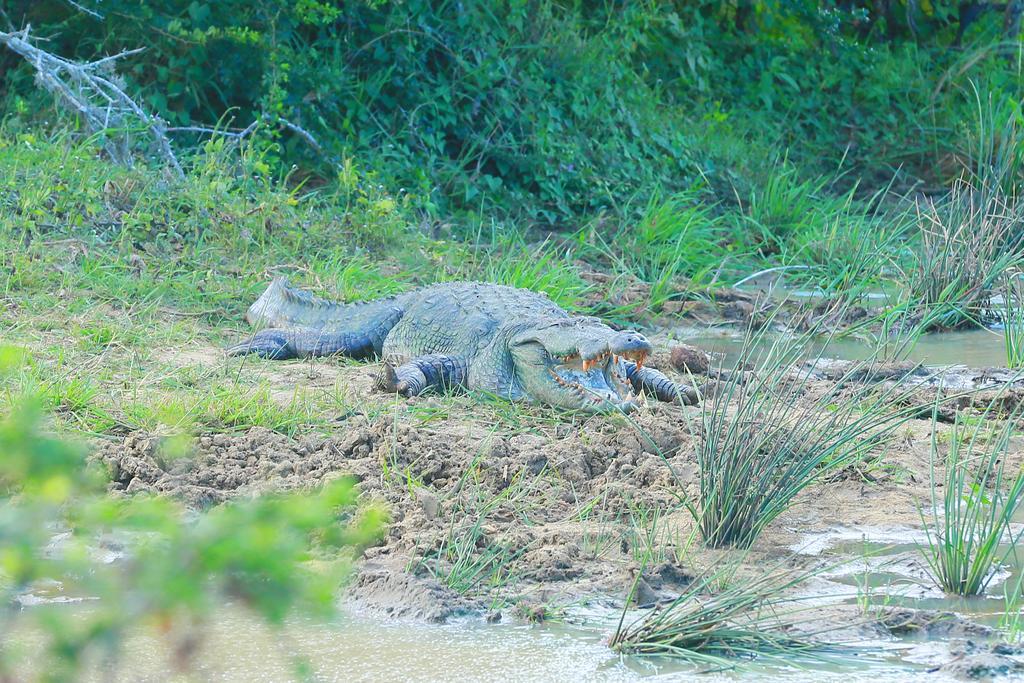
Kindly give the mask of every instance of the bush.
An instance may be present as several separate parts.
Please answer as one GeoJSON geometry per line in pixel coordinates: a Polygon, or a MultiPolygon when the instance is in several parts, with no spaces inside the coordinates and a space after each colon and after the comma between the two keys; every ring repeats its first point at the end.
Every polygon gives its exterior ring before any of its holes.
{"type": "MultiPolygon", "coordinates": [[[[126,636],[154,624],[181,657],[177,663],[187,670],[203,618],[229,598],[274,627],[291,612],[333,615],[338,591],[357,550],[378,538],[385,520],[382,509],[358,505],[354,481],[339,478],[315,492],[256,498],[224,505],[196,516],[166,498],[139,496],[117,498],[105,496],[103,474],[87,464],[84,448],[43,432],[38,399],[26,395],[0,423],[0,621],[12,632],[28,621],[42,636],[42,652],[33,653],[48,680],[80,680],[97,653],[103,654],[105,667],[115,663],[126,636]],[[92,599],[90,609],[68,616],[67,605],[53,604],[23,609],[18,599],[56,584],[64,596],[92,599]],[[122,542],[125,556],[108,564],[97,551],[111,536],[122,542]]],[[[9,642],[0,646],[0,679],[21,679],[25,663],[10,655],[24,655],[23,650],[8,651],[9,642]]],[[[24,362],[27,355],[12,347],[0,347],[0,378],[24,362]]]]}
{"type": "MultiPolygon", "coordinates": [[[[283,174],[293,161],[330,178],[324,163],[355,155],[395,188],[405,188],[427,212],[493,212],[556,225],[605,211],[620,216],[637,216],[651,197],[672,195],[706,178],[722,200],[745,197],[772,172],[772,159],[791,147],[791,160],[812,178],[842,169],[868,192],[889,181],[899,165],[927,180],[948,180],[959,168],[942,162],[962,158],[956,142],[974,104],[963,88],[968,78],[980,79],[981,91],[1020,100],[1020,81],[999,45],[999,14],[989,11],[970,27],[967,53],[949,49],[958,31],[956,2],[915,3],[911,11],[880,13],[848,3],[790,2],[556,3],[549,0],[443,3],[428,0],[329,2],[171,0],[159,3],[134,0],[14,0],[6,14],[14,21],[31,24],[52,52],[82,60],[144,45],[148,49],[123,64],[130,88],[173,125],[232,123],[240,127],[266,115],[257,137],[271,167],[283,174]],[[298,134],[273,124],[282,117],[312,131],[324,146],[324,156],[314,155],[298,134]]],[[[7,53],[0,56],[10,110],[27,114],[31,69],[7,53]]]]}

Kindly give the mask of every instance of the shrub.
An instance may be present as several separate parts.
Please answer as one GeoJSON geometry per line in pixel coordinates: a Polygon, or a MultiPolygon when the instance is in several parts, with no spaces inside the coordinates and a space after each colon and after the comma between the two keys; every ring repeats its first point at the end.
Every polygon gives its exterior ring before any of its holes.
{"type": "MultiPolygon", "coordinates": [[[[589,3],[524,2],[330,1],[148,0],[15,0],[4,5],[7,18],[32,26],[51,51],[72,59],[91,59],[146,45],[122,67],[130,89],[173,126],[226,124],[238,129],[262,119],[255,136],[269,168],[284,176],[293,162],[330,179],[335,160],[356,156],[430,212],[495,211],[553,225],[605,211],[621,218],[641,209],[652,195],[682,191],[699,179],[710,180],[720,199],[748,198],[747,185],[767,185],[772,163],[757,153],[730,159],[729,149],[768,148],[768,160],[791,149],[791,159],[812,178],[841,169],[865,180],[868,191],[889,180],[897,166],[930,180],[947,180],[951,172],[940,160],[958,157],[961,123],[975,104],[962,95],[966,78],[983,78],[982,90],[1017,100],[1018,77],[999,43],[997,12],[985,12],[968,33],[971,51],[949,50],[957,29],[958,10],[952,1],[917,3],[903,11],[871,11],[848,3],[790,2],[589,3]],[[283,118],[314,133],[324,153],[313,152],[295,129],[277,125],[283,118]]],[[[19,118],[50,118],[31,93],[31,68],[0,52],[7,109],[19,118]]],[[[179,132],[181,142],[196,141],[195,133],[179,132]]]]}

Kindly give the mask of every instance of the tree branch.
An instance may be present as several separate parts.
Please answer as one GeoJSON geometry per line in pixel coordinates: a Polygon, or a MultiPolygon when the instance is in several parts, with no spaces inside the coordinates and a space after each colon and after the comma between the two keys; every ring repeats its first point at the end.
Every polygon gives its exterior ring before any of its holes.
{"type": "Polygon", "coordinates": [[[102,20],[104,17],[96,11],[92,10],[81,5],[74,0],[64,0],[69,4],[75,8],[97,19],[102,20]]]}
{"type": "Polygon", "coordinates": [[[152,115],[125,93],[113,70],[113,65],[116,60],[138,53],[142,48],[127,51],[91,62],[78,63],[59,57],[33,45],[29,38],[30,26],[18,31],[0,32],[0,43],[21,56],[35,68],[38,83],[57,97],[58,101],[82,117],[86,125],[92,132],[105,134],[104,147],[114,160],[127,165],[131,164],[129,132],[138,127],[131,122],[137,121],[148,131],[159,154],[178,176],[184,175],[166,134],[166,126],[158,116],[152,115]],[[111,136],[111,132],[120,132],[118,139],[111,136]]]}

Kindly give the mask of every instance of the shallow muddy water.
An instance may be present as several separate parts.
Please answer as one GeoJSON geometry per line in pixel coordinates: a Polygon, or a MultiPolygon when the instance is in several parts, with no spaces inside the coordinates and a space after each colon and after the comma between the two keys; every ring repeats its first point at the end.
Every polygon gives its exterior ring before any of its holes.
{"type": "MultiPolygon", "coordinates": [[[[974,368],[995,367],[1005,367],[1006,355],[1003,333],[999,330],[979,329],[973,330],[933,333],[921,336],[909,352],[908,359],[933,366],[964,365],[974,368]]],[[[743,343],[743,333],[735,328],[678,328],[665,333],[671,338],[700,348],[708,352],[723,354],[726,363],[732,362],[740,353],[743,343]]],[[[857,360],[869,358],[873,352],[873,346],[866,341],[849,338],[833,339],[823,350],[824,343],[812,346],[808,351],[809,356],[814,357],[821,353],[824,357],[846,360],[857,360]]]]}
{"type": "MultiPolygon", "coordinates": [[[[699,673],[692,667],[660,659],[618,656],[604,644],[618,617],[618,611],[574,610],[573,624],[485,624],[479,617],[442,625],[382,620],[349,614],[333,624],[292,619],[281,632],[270,630],[239,608],[225,605],[203,632],[191,679],[218,681],[278,681],[294,679],[297,657],[307,661],[317,681],[600,681],[682,680],[719,681],[848,681],[852,675],[869,675],[873,681],[952,680],[935,673],[926,673],[926,667],[898,661],[902,651],[917,644],[877,643],[885,659],[874,663],[806,666],[764,666],[739,672],[699,673]]],[[[168,646],[150,635],[131,636],[112,676],[110,669],[96,669],[85,680],[167,681],[172,667],[168,646]]],[[[17,639],[23,649],[31,650],[37,638],[24,631],[17,639]]],[[[82,606],[62,605],[60,609],[81,610],[82,606]]],[[[40,672],[31,667],[24,672],[28,677],[40,672]]]]}
{"type": "MultiPolygon", "coordinates": [[[[759,664],[735,671],[701,674],[692,666],[659,658],[619,656],[605,644],[618,622],[620,611],[604,606],[573,605],[567,608],[563,620],[532,625],[508,617],[501,623],[488,623],[479,615],[434,625],[420,621],[386,619],[349,609],[334,622],[292,618],[281,630],[271,629],[240,607],[225,603],[201,630],[201,646],[193,662],[191,679],[219,681],[277,681],[295,679],[296,663],[302,661],[313,671],[313,681],[631,681],[654,680],[747,681],[937,681],[958,680],[934,669],[950,659],[950,645],[965,635],[888,637],[844,643],[861,649],[871,658],[852,657],[831,663],[809,662],[791,665],[759,664]]],[[[968,600],[948,598],[930,584],[918,545],[926,541],[922,530],[900,526],[839,528],[801,535],[788,549],[796,555],[819,559],[822,570],[802,590],[814,605],[870,605],[956,612],[980,628],[997,626],[1005,606],[1001,596],[1003,583],[1015,581],[1022,569],[1016,559],[995,576],[987,596],[968,600]]],[[[168,644],[150,633],[131,635],[115,667],[96,668],[86,680],[165,680],[173,665],[168,644]]],[[[58,609],[82,617],[90,607],[89,602],[65,603],[51,593],[24,602],[27,609],[58,609]]],[[[24,654],[39,646],[38,635],[22,627],[13,639],[24,654]]],[[[46,664],[33,658],[34,665],[23,671],[29,678],[46,664]]],[[[631,609],[627,622],[642,613],[631,609]]]]}

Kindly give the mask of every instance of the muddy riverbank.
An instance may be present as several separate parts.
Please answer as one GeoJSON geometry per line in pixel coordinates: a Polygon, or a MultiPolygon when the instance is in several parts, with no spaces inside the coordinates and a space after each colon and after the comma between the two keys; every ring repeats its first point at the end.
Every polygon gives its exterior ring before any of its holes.
{"type": "MultiPolygon", "coordinates": [[[[328,432],[291,437],[264,428],[199,436],[189,456],[170,459],[159,436],[135,432],[98,448],[93,457],[108,468],[114,495],[153,493],[175,496],[196,509],[266,492],[309,488],[339,476],[354,476],[366,497],[386,504],[392,520],[384,542],[366,551],[349,592],[351,606],[367,613],[440,623],[459,617],[543,621],[582,603],[619,609],[635,586],[634,602],[649,606],[676,596],[695,575],[738,553],[705,549],[699,542],[686,503],[697,499],[698,485],[694,438],[699,438],[701,408],[651,403],[633,415],[557,415],[531,410],[502,413],[506,406],[470,396],[397,399],[370,391],[372,366],[324,361],[316,363],[251,363],[245,371],[258,372],[285,396],[298,385],[342,385],[351,392],[328,432]]],[[[874,541],[898,543],[901,537],[883,538],[893,529],[920,530],[920,508],[930,497],[931,402],[937,391],[934,374],[908,369],[921,375],[921,419],[911,420],[854,466],[803,491],[792,508],[773,523],[741,561],[753,571],[767,563],[796,571],[817,570],[824,563],[849,560],[832,552],[835,541],[882,535],[874,541]]],[[[683,381],[682,360],[698,366],[699,352],[662,349],[652,362],[683,381]]],[[[828,389],[842,374],[842,364],[815,368],[811,394],[828,389]]],[[[905,575],[927,582],[921,558],[904,565],[905,575]]],[[[852,595],[849,581],[834,580],[824,593],[852,595]]],[[[900,371],[860,377],[860,381],[885,382],[900,371]]],[[[698,374],[690,376],[707,388],[716,380],[698,374]]],[[[850,619],[850,604],[835,615],[835,620],[850,619]]],[[[968,370],[956,375],[961,378],[992,376],[968,370]]]]}

